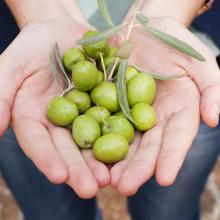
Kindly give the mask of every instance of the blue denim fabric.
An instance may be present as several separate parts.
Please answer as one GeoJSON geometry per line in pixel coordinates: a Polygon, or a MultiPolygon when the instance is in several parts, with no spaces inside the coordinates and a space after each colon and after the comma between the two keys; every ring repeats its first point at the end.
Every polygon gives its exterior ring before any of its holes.
{"type": "MultiPolygon", "coordinates": [[[[219,135],[220,137],[220,127],[213,129],[208,128],[202,123],[197,137],[193,144],[191,149],[188,154],[183,167],[177,178],[176,183],[172,186],[167,188],[159,187],[153,178],[142,187],[137,194],[129,198],[128,205],[133,220],[199,220],[199,204],[200,196],[204,188],[208,175],[213,167],[219,154],[220,148],[219,135]]],[[[97,219],[101,219],[99,211],[94,200],[83,200],[78,198],[70,188],[64,185],[53,185],[36,169],[31,161],[24,155],[19,146],[11,129],[10,128],[0,143],[0,168],[4,177],[5,178],[22,209],[27,220],[57,220],[84,220],[88,219],[90,220],[97,219]]]]}
{"type": "Polygon", "coordinates": [[[201,123],[199,132],[187,156],[183,166],[174,185],[170,187],[165,188],[158,186],[154,178],[153,178],[142,187],[135,196],[130,197],[128,203],[133,219],[134,220],[199,220],[199,208],[200,196],[204,189],[207,178],[215,163],[220,152],[220,125],[217,129],[212,129],[201,123]]]}
{"type": "Polygon", "coordinates": [[[55,185],[49,182],[43,174],[39,172],[32,162],[25,156],[17,142],[11,127],[0,142],[0,169],[3,176],[7,182],[21,208],[27,220],[93,220],[98,213],[98,211],[95,199],[87,200],[81,200],[67,185],[55,185]]]}

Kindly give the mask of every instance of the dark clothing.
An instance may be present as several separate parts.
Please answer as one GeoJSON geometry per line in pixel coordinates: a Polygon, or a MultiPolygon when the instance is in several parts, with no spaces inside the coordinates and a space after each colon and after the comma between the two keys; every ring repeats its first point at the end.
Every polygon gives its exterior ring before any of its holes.
{"type": "Polygon", "coordinates": [[[209,11],[205,13],[201,16],[194,22],[194,26],[198,29],[202,31],[207,32],[213,39],[220,48],[220,1],[218,0],[216,0],[214,3],[213,8],[209,11]]]}

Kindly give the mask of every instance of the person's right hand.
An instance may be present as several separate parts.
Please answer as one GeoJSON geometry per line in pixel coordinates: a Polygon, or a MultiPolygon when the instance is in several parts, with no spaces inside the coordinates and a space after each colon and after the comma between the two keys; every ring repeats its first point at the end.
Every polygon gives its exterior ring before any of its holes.
{"type": "Polygon", "coordinates": [[[60,88],[51,73],[50,69],[49,54],[56,40],[62,51],[74,46],[75,40],[81,37],[88,28],[76,22],[59,22],[51,21],[49,22],[33,23],[24,28],[17,37],[0,57],[0,136],[3,135],[10,122],[14,130],[19,143],[25,153],[34,163],[47,177],[51,181],[58,184],[64,182],[71,186],[78,195],[83,198],[90,198],[95,196],[99,187],[104,186],[110,182],[110,177],[108,169],[105,165],[93,159],[91,151],[83,152],[83,156],[73,141],[70,132],[63,128],[57,127],[53,125],[47,120],[46,111],[49,100],[60,93],[60,88]]]}

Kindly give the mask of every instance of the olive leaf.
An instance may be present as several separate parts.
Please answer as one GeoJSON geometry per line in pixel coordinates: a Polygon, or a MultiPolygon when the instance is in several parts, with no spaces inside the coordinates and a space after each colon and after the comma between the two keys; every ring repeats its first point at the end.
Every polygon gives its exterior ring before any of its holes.
{"type": "Polygon", "coordinates": [[[173,75],[171,76],[169,76],[165,74],[161,74],[149,71],[146,71],[137,66],[133,66],[137,69],[143,73],[150,75],[156,80],[165,81],[171,80],[184,77],[184,76],[188,76],[187,75],[186,73],[173,75]]]}
{"type": "Polygon", "coordinates": [[[106,31],[100,33],[96,35],[91,36],[87,36],[80,39],[75,42],[80,45],[88,44],[92,44],[98,42],[102,40],[105,40],[116,34],[126,25],[128,24],[124,23],[122,24],[121,24],[112,28],[111,28],[106,31]]]}
{"type": "Polygon", "coordinates": [[[136,123],[133,118],[131,114],[130,115],[130,110],[127,97],[126,80],[126,75],[125,75],[128,64],[128,60],[122,60],[120,63],[119,70],[118,72],[116,85],[117,91],[117,95],[119,103],[120,106],[122,111],[124,114],[131,122],[136,123]]]}
{"type": "Polygon", "coordinates": [[[97,0],[97,1],[99,8],[100,11],[102,16],[106,23],[107,24],[111,27],[115,26],[114,25],[114,24],[111,17],[108,7],[108,5],[106,0],[97,0]]]}
{"type": "Polygon", "coordinates": [[[136,8],[139,2],[139,0],[134,0],[134,1],[136,8]]]}
{"type": "Polygon", "coordinates": [[[149,18],[148,18],[143,14],[139,11],[138,12],[136,15],[136,19],[143,25],[145,25],[149,22],[149,18]]]}
{"type": "Polygon", "coordinates": [[[57,68],[54,58],[52,51],[50,54],[50,63],[51,71],[55,80],[56,80],[60,87],[63,88],[63,84],[64,78],[63,80],[63,75],[57,68]]]}
{"type": "Polygon", "coordinates": [[[143,29],[148,33],[152,35],[160,40],[165,43],[179,51],[196,59],[203,62],[207,60],[198,52],[191,46],[184,42],[168,34],[155,29],[145,25],[142,25],[143,29]]]}
{"type": "Polygon", "coordinates": [[[132,46],[133,46],[131,42],[128,40],[126,40],[118,50],[116,54],[116,56],[120,58],[121,59],[128,59],[130,55],[132,50],[132,46]]]}
{"type": "Polygon", "coordinates": [[[156,80],[164,81],[173,80],[179,78],[181,78],[185,76],[187,76],[187,75],[186,73],[182,74],[174,75],[170,76],[162,75],[157,73],[151,72],[147,71],[149,72],[142,72],[150,75],[156,80]]]}
{"type": "Polygon", "coordinates": [[[70,81],[68,76],[63,65],[62,59],[60,53],[59,47],[57,41],[54,46],[55,55],[56,61],[64,77],[64,80],[68,87],[71,83],[71,81],[70,81]]]}

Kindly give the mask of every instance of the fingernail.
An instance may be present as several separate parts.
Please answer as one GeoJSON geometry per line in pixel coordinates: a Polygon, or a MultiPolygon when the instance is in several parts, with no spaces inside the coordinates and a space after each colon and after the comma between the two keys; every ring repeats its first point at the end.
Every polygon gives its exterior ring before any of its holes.
{"type": "Polygon", "coordinates": [[[215,105],[213,110],[214,114],[215,121],[218,123],[219,122],[219,118],[220,110],[218,105],[215,105]]]}

